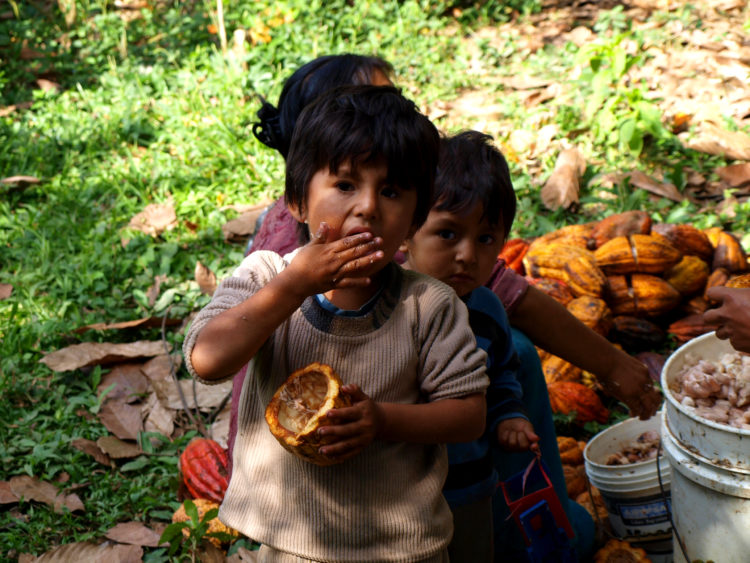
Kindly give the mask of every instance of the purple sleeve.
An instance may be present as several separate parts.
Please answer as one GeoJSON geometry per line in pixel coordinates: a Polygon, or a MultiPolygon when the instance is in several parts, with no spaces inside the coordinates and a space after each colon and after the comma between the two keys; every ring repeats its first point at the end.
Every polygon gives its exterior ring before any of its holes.
{"type": "Polygon", "coordinates": [[[506,266],[504,260],[500,259],[495,265],[488,281],[485,285],[493,291],[500,299],[506,309],[506,313],[510,316],[518,303],[528,290],[529,283],[525,278],[506,266]]]}
{"type": "Polygon", "coordinates": [[[297,222],[288,210],[283,196],[270,207],[258,231],[255,235],[249,252],[260,250],[271,250],[282,256],[294,250],[300,246],[297,234],[297,222]]]}

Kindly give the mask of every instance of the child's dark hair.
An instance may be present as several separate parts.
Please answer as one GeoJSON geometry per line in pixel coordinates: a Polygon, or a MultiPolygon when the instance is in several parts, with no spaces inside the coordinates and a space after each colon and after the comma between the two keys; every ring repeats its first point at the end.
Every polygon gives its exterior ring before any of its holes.
{"type": "Polygon", "coordinates": [[[262,143],[278,151],[286,160],[295,124],[299,115],[306,106],[321,94],[330,89],[338,86],[368,84],[372,82],[374,75],[378,71],[389,79],[393,68],[388,62],[378,57],[350,54],[341,54],[318,57],[299,68],[286,80],[276,107],[264,100],[256,115],[260,121],[253,124],[253,133],[262,143]]]}
{"type": "Polygon", "coordinates": [[[285,197],[287,204],[304,208],[311,179],[318,170],[327,169],[335,173],[342,164],[349,161],[353,167],[383,159],[388,167],[387,181],[405,190],[416,189],[417,201],[413,224],[417,228],[425,221],[433,202],[433,190],[440,139],[437,129],[417,108],[413,102],[407,99],[395,87],[366,85],[337,88],[326,93],[304,109],[298,120],[287,159],[285,197]]]}
{"type": "Polygon", "coordinates": [[[491,225],[501,225],[507,239],[516,211],[516,198],[506,160],[500,151],[495,147],[491,136],[475,131],[465,131],[449,137],[441,137],[438,168],[435,183],[435,209],[456,213],[468,211],[478,202],[482,205],[483,215],[491,225]]]}

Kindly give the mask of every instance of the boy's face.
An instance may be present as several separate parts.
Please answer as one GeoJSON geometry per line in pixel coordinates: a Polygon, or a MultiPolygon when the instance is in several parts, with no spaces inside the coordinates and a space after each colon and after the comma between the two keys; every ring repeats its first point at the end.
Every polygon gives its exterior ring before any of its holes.
{"type": "Polygon", "coordinates": [[[387,181],[388,169],[384,160],[376,160],[369,162],[361,163],[354,169],[350,161],[342,163],[336,173],[324,168],[314,174],[308,187],[304,209],[289,208],[298,221],[306,222],[312,236],[316,233],[321,222],[326,222],[330,228],[328,242],[367,231],[383,239],[382,250],[385,258],[374,265],[373,271],[377,271],[390,261],[402,242],[413,232],[413,220],[417,204],[417,194],[415,189],[406,190],[387,181]]]}
{"type": "Polygon", "coordinates": [[[471,210],[460,215],[447,211],[431,210],[425,223],[405,244],[407,254],[406,267],[429,275],[451,286],[460,297],[487,283],[504,243],[504,233],[501,225],[491,226],[483,215],[482,204],[476,204],[471,210]]]}

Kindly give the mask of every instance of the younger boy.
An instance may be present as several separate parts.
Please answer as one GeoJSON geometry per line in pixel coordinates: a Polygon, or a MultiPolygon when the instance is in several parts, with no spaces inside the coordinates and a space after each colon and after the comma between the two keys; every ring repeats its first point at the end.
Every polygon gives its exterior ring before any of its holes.
{"type": "MultiPolygon", "coordinates": [[[[507,164],[503,156],[492,144],[491,136],[469,131],[442,140],[436,182],[435,203],[425,223],[402,247],[406,255],[406,267],[432,276],[452,287],[469,308],[469,318],[479,346],[487,351],[490,385],[487,395],[487,429],[482,438],[470,443],[449,445],[450,468],[444,493],[453,511],[455,532],[449,550],[452,561],[493,561],[492,498],[500,477],[492,461],[492,449],[498,447],[504,452],[532,451],[546,455],[548,464],[560,464],[547,396],[522,397],[521,385],[517,379],[518,363],[505,310],[496,295],[484,285],[492,273],[498,255],[509,233],[515,214],[516,202],[507,164]],[[536,414],[540,411],[538,403],[547,405],[545,413],[538,417],[541,429],[552,434],[542,436],[544,451],[540,451],[540,438],[529,420],[524,403],[536,414]]],[[[509,546],[498,546],[498,560],[507,560],[509,546]]],[[[495,527],[513,526],[512,522],[495,522],[495,527]]],[[[562,496],[563,507],[568,499],[562,496]]]]}
{"type": "Polygon", "coordinates": [[[361,86],[331,91],[306,107],[299,118],[288,155],[285,199],[293,216],[315,234],[309,244],[283,257],[269,251],[253,252],[220,287],[192,324],[183,346],[189,371],[202,380],[230,378],[242,365],[249,365],[240,397],[233,474],[219,515],[223,522],[261,543],[262,561],[388,561],[445,562],[452,529],[451,513],[441,493],[448,466],[444,443],[474,440],[483,432],[485,417],[485,354],[476,347],[465,307],[451,289],[427,276],[404,270],[391,261],[401,242],[419,227],[430,209],[439,138],[435,127],[392,87],[361,86]],[[344,381],[354,406],[331,411],[319,433],[334,440],[319,450],[340,462],[324,468],[301,460],[278,445],[265,424],[264,409],[276,389],[294,371],[316,361],[331,365],[344,381]]]}

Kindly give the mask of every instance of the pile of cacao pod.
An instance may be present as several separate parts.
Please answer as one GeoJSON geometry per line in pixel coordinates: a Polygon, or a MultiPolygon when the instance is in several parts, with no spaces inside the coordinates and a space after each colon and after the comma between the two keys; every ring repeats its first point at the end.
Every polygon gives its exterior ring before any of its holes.
{"type": "MultiPolygon", "coordinates": [[[[567,226],[532,240],[510,239],[500,254],[510,268],[523,275],[534,285],[566,306],[570,312],[585,324],[634,355],[650,350],[658,350],[669,344],[669,334],[677,345],[714,329],[704,322],[702,314],[710,305],[705,294],[709,287],[725,284],[733,278],[748,271],[747,256],[739,241],[733,234],[718,227],[702,230],[688,224],[654,223],[645,211],[630,211],[607,217],[601,221],[567,226]]],[[[591,383],[590,375],[554,356],[541,352],[543,365],[548,382],[559,380],[591,383]]]]}

